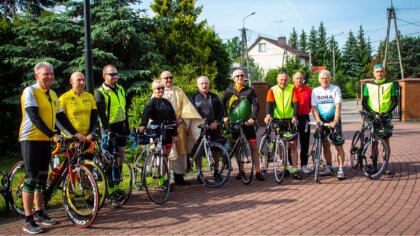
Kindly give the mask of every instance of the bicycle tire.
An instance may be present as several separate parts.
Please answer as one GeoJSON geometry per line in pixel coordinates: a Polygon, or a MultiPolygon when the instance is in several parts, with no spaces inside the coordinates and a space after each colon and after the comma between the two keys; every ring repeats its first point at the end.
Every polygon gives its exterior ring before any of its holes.
{"type": "Polygon", "coordinates": [[[139,190],[143,189],[144,185],[143,176],[143,170],[144,162],[147,157],[147,152],[145,148],[148,148],[148,146],[144,148],[138,148],[138,149],[134,157],[133,166],[133,183],[135,187],[139,190]]]}
{"type": "Polygon", "coordinates": [[[110,166],[108,166],[108,173],[107,171],[108,179],[108,196],[111,202],[114,207],[120,207],[124,205],[128,200],[130,196],[132,191],[133,181],[133,172],[130,164],[127,159],[122,157],[118,155],[117,160],[119,156],[122,160],[122,165],[121,170],[118,166],[114,169],[110,166]],[[112,171],[114,171],[114,177],[116,173],[119,178],[113,179],[112,175],[112,171]]]}
{"type": "Polygon", "coordinates": [[[166,202],[168,198],[170,190],[170,173],[167,164],[164,160],[160,161],[162,157],[158,154],[149,154],[149,156],[147,157],[143,166],[143,175],[144,185],[147,193],[151,201],[157,204],[162,204],[166,202]],[[159,164],[163,163],[162,170],[161,172],[159,164]]]}
{"type": "Polygon", "coordinates": [[[99,191],[94,176],[87,166],[78,164],[70,166],[70,174],[67,168],[63,183],[62,195],[64,210],[74,225],[81,227],[88,227],[95,221],[99,208],[99,191]]]}
{"type": "Polygon", "coordinates": [[[231,168],[231,163],[229,155],[224,147],[220,144],[211,142],[209,146],[211,150],[208,154],[208,156],[204,155],[204,148],[201,152],[196,159],[196,163],[197,171],[199,177],[206,186],[212,188],[217,188],[222,186],[226,183],[230,176],[231,168]]]}
{"type": "Polygon", "coordinates": [[[99,209],[101,209],[106,200],[108,196],[108,183],[106,175],[103,169],[97,164],[93,161],[84,159],[86,160],[82,160],[81,164],[82,164],[89,168],[93,175],[97,184],[99,193],[99,209]]]}
{"type": "Polygon", "coordinates": [[[314,181],[318,183],[320,182],[320,168],[321,162],[322,148],[322,144],[320,140],[318,140],[316,144],[317,146],[315,150],[314,159],[314,181]]]}
{"type": "Polygon", "coordinates": [[[276,142],[276,144],[274,156],[273,168],[275,177],[275,181],[278,183],[282,182],[285,176],[287,165],[287,157],[286,146],[284,141],[280,139],[280,140],[276,142]]]}
{"type": "Polygon", "coordinates": [[[259,147],[259,151],[260,167],[262,173],[266,173],[268,172],[268,168],[270,161],[273,161],[273,158],[274,154],[271,146],[273,145],[271,141],[271,134],[264,134],[261,139],[259,147]]]}
{"type": "Polygon", "coordinates": [[[378,179],[382,175],[386,168],[388,164],[389,160],[389,148],[384,139],[378,136],[373,138],[377,141],[378,148],[378,153],[377,162],[375,167],[374,159],[375,153],[376,148],[374,147],[375,141],[365,143],[367,146],[363,151],[362,155],[364,163],[361,166],[362,173],[366,178],[374,180],[378,179]]]}
{"type": "Polygon", "coordinates": [[[254,168],[253,165],[253,161],[252,154],[251,150],[247,141],[243,141],[247,143],[243,143],[240,147],[239,153],[239,157],[237,157],[238,164],[241,175],[241,179],[244,184],[249,185],[252,181],[254,168]]]}
{"type": "Polygon", "coordinates": [[[24,181],[26,177],[26,173],[24,163],[23,161],[18,161],[20,162],[15,163],[13,167],[11,169],[9,173],[9,183],[10,181],[9,197],[10,203],[12,207],[19,215],[24,216],[24,211],[22,195],[24,181]]]}
{"type": "Polygon", "coordinates": [[[360,139],[360,131],[356,131],[353,136],[351,145],[350,150],[350,158],[351,166],[353,169],[357,169],[359,166],[359,153],[361,146],[362,143],[360,139]]]}

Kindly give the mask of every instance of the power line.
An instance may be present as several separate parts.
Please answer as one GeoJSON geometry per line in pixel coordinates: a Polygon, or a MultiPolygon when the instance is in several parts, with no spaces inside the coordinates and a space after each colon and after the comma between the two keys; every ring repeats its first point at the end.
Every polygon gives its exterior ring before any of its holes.
{"type": "Polygon", "coordinates": [[[418,24],[406,21],[399,18],[396,19],[404,22],[410,25],[414,25],[420,27],[420,25],[418,25],[418,24]]]}

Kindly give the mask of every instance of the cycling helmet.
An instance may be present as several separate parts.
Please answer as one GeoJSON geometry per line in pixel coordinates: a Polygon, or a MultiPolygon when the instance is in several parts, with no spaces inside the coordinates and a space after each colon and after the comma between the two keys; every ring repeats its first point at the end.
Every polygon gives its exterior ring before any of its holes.
{"type": "Polygon", "coordinates": [[[388,138],[392,136],[392,132],[391,130],[387,130],[383,129],[385,130],[380,130],[378,135],[380,135],[378,136],[384,139],[388,138]]]}
{"type": "Polygon", "coordinates": [[[343,136],[336,132],[333,132],[328,135],[328,141],[333,144],[337,146],[339,146],[343,145],[345,141],[343,136]]]}
{"type": "Polygon", "coordinates": [[[145,133],[148,138],[155,138],[159,136],[161,132],[160,127],[159,125],[152,125],[154,124],[150,125],[145,129],[145,133]]]}
{"type": "Polygon", "coordinates": [[[286,141],[292,141],[296,140],[298,136],[298,132],[292,132],[288,131],[284,133],[283,136],[283,140],[286,141]]]}

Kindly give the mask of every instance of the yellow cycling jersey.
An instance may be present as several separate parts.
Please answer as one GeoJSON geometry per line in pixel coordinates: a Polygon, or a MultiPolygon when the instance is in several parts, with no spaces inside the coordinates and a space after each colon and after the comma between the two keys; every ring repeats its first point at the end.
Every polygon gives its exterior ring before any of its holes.
{"type": "Polygon", "coordinates": [[[37,84],[25,88],[21,97],[22,120],[19,133],[19,141],[29,140],[32,141],[49,141],[50,139],[47,135],[40,131],[31,121],[28,115],[25,110],[25,108],[30,107],[37,107],[39,116],[49,129],[54,130],[56,119],[56,114],[61,112],[58,102],[57,96],[55,92],[51,90],[48,91],[43,89],[37,84]]]}
{"type": "MultiPolygon", "coordinates": [[[[60,96],[59,100],[61,108],[68,118],[70,122],[77,131],[77,132],[82,134],[86,136],[89,135],[90,119],[92,109],[97,110],[96,103],[92,94],[83,91],[80,95],[75,94],[73,90],[71,90],[60,96]]],[[[65,136],[67,134],[61,133],[65,136]]]]}

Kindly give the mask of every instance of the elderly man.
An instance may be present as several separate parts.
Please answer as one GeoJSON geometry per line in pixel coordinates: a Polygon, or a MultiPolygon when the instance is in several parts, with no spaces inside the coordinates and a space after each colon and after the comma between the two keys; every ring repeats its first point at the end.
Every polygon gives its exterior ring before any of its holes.
{"type": "MultiPolygon", "coordinates": [[[[391,150],[389,139],[392,134],[393,126],[391,122],[392,116],[392,111],[396,108],[397,104],[397,97],[396,88],[395,84],[386,80],[384,68],[382,64],[375,64],[373,73],[375,80],[366,84],[364,87],[362,102],[362,105],[364,109],[370,112],[374,112],[377,116],[381,118],[384,125],[384,128],[381,134],[388,146],[390,156],[391,150]]],[[[387,169],[383,172],[386,174],[393,174],[387,169]]],[[[377,172],[376,171],[374,166],[373,172],[377,172]]]]}
{"type": "MultiPolygon", "coordinates": [[[[277,79],[278,84],[270,88],[267,94],[266,107],[267,107],[266,112],[265,123],[268,124],[271,117],[287,122],[290,125],[297,123],[297,119],[298,105],[296,95],[294,91],[294,87],[292,84],[288,84],[289,78],[288,74],[285,72],[279,72],[277,79]]],[[[301,176],[297,170],[298,157],[297,150],[297,145],[296,140],[289,141],[291,153],[291,162],[292,168],[289,168],[289,171],[292,175],[294,179],[301,179],[301,176]]]]}
{"type": "Polygon", "coordinates": [[[170,101],[175,111],[178,127],[178,138],[172,147],[172,151],[169,156],[170,162],[170,166],[174,173],[174,178],[175,184],[182,185],[190,184],[183,179],[187,168],[187,154],[190,150],[198,138],[199,134],[199,130],[196,128],[198,124],[202,122],[202,118],[181,88],[173,86],[173,77],[171,71],[164,71],[160,73],[160,78],[165,87],[165,91],[163,97],[170,101]]]}
{"type": "Polygon", "coordinates": [[[54,75],[53,66],[47,62],[42,62],[35,65],[34,70],[36,84],[25,88],[21,97],[22,121],[19,133],[19,138],[23,160],[25,165],[26,177],[23,184],[23,190],[22,195],[25,217],[23,231],[33,234],[41,233],[43,230],[37,223],[45,225],[52,225],[57,222],[50,218],[43,211],[43,198],[42,193],[45,189],[48,175],[48,168],[51,157],[51,141],[59,139],[59,135],[55,134],[53,131],[57,120],[75,137],[82,141],[86,140],[84,136],[76,131],[60,108],[56,93],[50,89],[54,81],[54,75]]]}
{"type": "MultiPolygon", "coordinates": [[[[199,91],[191,97],[192,102],[195,107],[200,114],[203,119],[205,119],[210,129],[207,134],[209,134],[211,140],[217,140],[220,135],[219,129],[223,121],[223,110],[222,105],[217,95],[209,91],[210,85],[208,76],[200,76],[197,80],[197,87],[199,91]]],[[[214,179],[220,179],[219,173],[214,173],[214,179]]],[[[201,179],[197,178],[200,183],[201,179]]],[[[215,169],[219,168],[215,165],[215,169]]],[[[217,165],[218,161],[214,164],[217,165]]],[[[213,154],[217,155],[216,153],[213,154]]]]}
{"type": "Polygon", "coordinates": [[[73,72],[70,77],[70,83],[72,87],[69,91],[60,96],[59,100],[61,108],[77,131],[85,136],[89,139],[91,137],[90,133],[94,131],[97,123],[97,110],[96,103],[92,94],[84,91],[85,85],[85,76],[80,72],[73,72]]]}
{"type": "MultiPolygon", "coordinates": [[[[256,140],[256,131],[254,127],[257,117],[259,109],[258,99],[254,90],[244,84],[245,78],[244,70],[237,69],[232,74],[232,78],[235,83],[233,87],[228,87],[225,91],[222,99],[222,103],[224,108],[224,121],[226,124],[230,120],[234,122],[238,120],[246,121],[246,125],[243,126],[243,130],[248,141],[251,147],[252,156],[257,180],[262,181],[265,179],[260,170],[259,155],[256,140]]],[[[240,179],[243,173],[239,172],[236,178],[240,179]]],[[[232,138],[236,139],[235,134],[232,138]]]]}
{"type": "Polygon", "coordinates": [[[309,114],[311,110],[311,99],[312,89],[305,85],[304,75],[300,72],[296,72],[293,76],[294,87],[298,105],[298,110],[297,114],[299,137],[300,147],[300,151],[301,171],[306,174],[310,173],[312,171],[307,167],[308,161],[308,154],[310,137],[310,133],[309,129],[305,129],[306,124],[309,120],[309,114]]]}
{"type": "MultiPolygon", "coordinates": [[[[312,112],[316,121],[320,123],[329,122],[331,129],[335,129],[336,134],[335,136],[337,140],[335,146],[337,151],[339,168],[338,167],[337,177],[340,181],[345,178],[343,169],[345,156],[344,155],[343,145],[344,141],[341,131],[341,91],[338,86],[330,84],[330,72],[327,70],[322,70],[319,74],[319,79],[320,86],[314,89],[313,90],[311,98],[312,112]]],[[[332,154],[330,149],[331,147],[330,143],[327,139],[323,139],[323,148],[324,154],[327,164],[326,170],[321,175],[332,175],[334,174],[332,166],[332,154]]],[[[323,128],[323,136],[325,137],[330,134],[331,130],[323,128]]]]}

